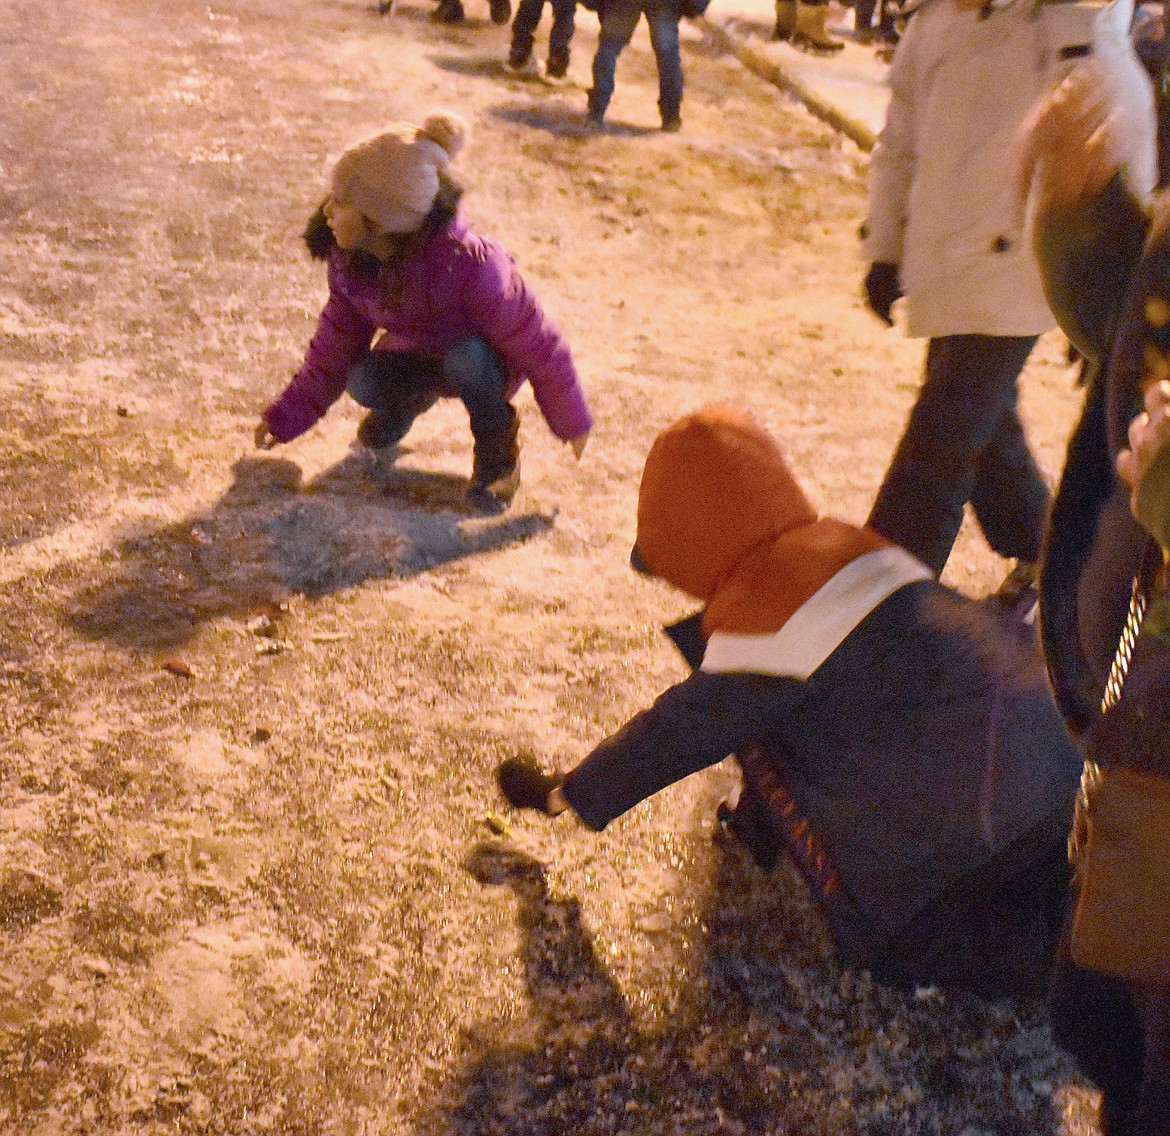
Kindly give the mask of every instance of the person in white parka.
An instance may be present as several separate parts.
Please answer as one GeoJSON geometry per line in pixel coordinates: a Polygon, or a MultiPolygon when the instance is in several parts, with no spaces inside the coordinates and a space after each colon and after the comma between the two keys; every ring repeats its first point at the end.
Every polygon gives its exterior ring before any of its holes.
{"type": "Polygon", "coordinates": [[[871,310],[892,327],[891,306],[905,294],[908,335],[929,338],[923,385],[866,523],[940,573],[945,566],[969,501],[992,549],[1021,566],[1025,581],[1039,556],[1051,492],[1028,447],[1017,409],[1019,376],[1038,336],[1054,326],[1012,187],[1012,140],[1033,103],[1062,77],[1077,56],[1088,53],[1094,7],[1079,3],[1041,4],[1028,0],[999,4],[977,0],[927,0],[915,8],[892,60],[888,114],[870,162],[868,217],[862,231],[864,256],[871,263],[864,287],[871,310]]]}

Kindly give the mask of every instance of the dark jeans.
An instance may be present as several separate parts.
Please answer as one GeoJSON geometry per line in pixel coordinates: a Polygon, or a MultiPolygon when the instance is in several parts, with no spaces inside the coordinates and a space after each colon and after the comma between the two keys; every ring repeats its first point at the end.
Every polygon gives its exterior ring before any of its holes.
{"type": "Polygon", "coordinates": [[[683,77],[678,34],[679,10],[668,0],[608,0],[600,15],[600,31],[597,51],[593,61],[593,88],[589,94],[589,111],[596,119],[603,116],[613,95],[617,59],[622,50],[629,44],[641,15],[645,14],[659,75],[659,110],[664,123],[679,116],[683,92],[683,77]]]}
{"type": "Polygon", "coordinates": [[[439,361],[404,352],[371,351],[350,370],[347,377],[347,391],[360,405],[387,415],[393,424],[384,431],[387,444],[405,436],[416,417],[428,409],[444,394],[457,394],[468,410],[472,435],[477,439],[495,436],[511,422],[512,410],[504,394],[506,372],[502,360],[488,344],[476,336],[458,341],[439,361]]]}
{"type": "MultiPolygon", "coordinates": [[[[547,64],[554,69],[568,64],[570,53],[570,42],[574,32],[576,0],[549,0],[552,10],[552,24],[549,36],[547,64]]],[[[509,58],[513,64],[520,65],[526,62],[532,51],[535,34],[543,12],[545,0],[520,0],[512,25],[512,36],[509,58]]]]}
{"type": "Polygon", "coordinates": [[[1045,993],[1054,963],[1070,876],[1066,842],[1063,837],[1044,845],[1026,839],[959,889],[919,915],[872,965],[873,974],[885,983],[909,989],[926,984],[965,990],[990,998],[1039,996],[1045,993]]]}
{"type": "Polygon", "coordinates": [[[1000,556],[1034,562],[1038,559],[1051,495],[1027,444],[1017,410],[1019,376],[1036,338],[963,335],[929,340],[923,385],[870,513],[868,524],[892,541],[904,547],[938,573],[945,565],[962,522],[964,506],[969,500],[989,544],[1000,556]]]}
{"type": "Polygon", "coordinates": [[[1170,986],[1161,990],[1144,989],[1114,976],[1076,966],[1069,958],[1065,941],[1051,983],[1049,1004],[1055,1040],[1075,1058],[1080,1068],[1102,1091],[1102,1130],[1109,1136],[1168,1136],[1170,1132],[1170,986]]]}

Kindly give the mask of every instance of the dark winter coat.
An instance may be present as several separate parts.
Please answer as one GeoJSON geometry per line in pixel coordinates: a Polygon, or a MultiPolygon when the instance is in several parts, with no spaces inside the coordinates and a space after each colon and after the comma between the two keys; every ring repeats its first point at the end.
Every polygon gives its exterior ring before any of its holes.
{"type": "MultiPolygon", "coordinates": [[[[1014,639],[993,612],[928,579],[905,583],[863,617],[854,630],[808,675],[765,673],[762,654],[747,671],[709,662],[600,744],[566,779],[564,794],[576,812],[595,829],[670,783],[732,755],[760,745],[774,758],[811,839],[793,839],[788,847],[822,907],[845,963],[873,967],[919,916],[1002,870],[1022,871],[1039,856],[1065,845],[1081,763],[1069,742],[1047,689],[1042,666],[1026,630],[1014,639]]],[[[713,635],[707,653],[726,645],[713,635]]],[[[772,665],[785,670],[782,653],[772,665]]]]}
{"type": "MultiPolygon", "coordinates": [[[[1071,440],[1055,503],[1040,585],[1045,651],[1055,688],[1073,729],[1083,733],[1087,758],[1104,769],[1121,765],[1170,778],[1170,644],[1167,594],[1156,588],[1116,704],[1102,712],[1102,695],[1124,626],[1133,580],[1149,555],[1158,564],[1162,551],[1131,516],[1129,493],[1117,477],[1113,461],[1126,444],[1128,424],[1142,408],[1142,384],[1150,374],[1144,357],[1149,348],[1170,351],[1170,328],[1149,317],[1151,297],[1170,302],[1170,239],[1163,216],[1154,231],[1118,176],[1086,210],[1038,217],[1038,244],[1055,313],[1086,356],[1089,381],[1083,413],[1071,440]]],[[[1123,1136],[1160,1136],[1170,1132],[1170,1001],[1165,986],[1147,986],[1075,964],[1066,943],[1054,973],[1050,998],[1054,1034],[1103,1091],[1102,1114],[1110,1132],[1123,1136]]],[[[1133,847],[1126,853],[1134,869],[1117,885],[1127,894],[1158,883],[1139,869],[1144,857],[1133,847]]],[[[1150,524],[1151,531],[1165,532],[1165,516],[1150,524]]],[[[1128,927],[1121,919],[1115,933],[1124,940],[1128,927]]]]}
{"type": "MultiPolygon", "coordinates": [[[[594,749],[564,780],[563,795],[585,823],[596,829],[672,782],[736,753],[743,763],[762,750],[783,787],[772,791],[788,847],[822,907],[845,962],[878,969],[889,954],[914,950],[904,942],[933,918],[940,928],[952,914],[1056,857],[1058,884],[1080,765],[1051,697],[1031,630],[940,585],[923,564],[864,529],[814,515],[766,435],[720,408],[708,408],[661,435],[647,461],[639,502],[637,556],[651,571],[706,602],[702,666],[594,749]]],[[[1056,926],[1048,926],[1037,953],[1046,957],[1054,944],[1056,926]]]]}
{"type": "Polygon", "coordinates": [[[290,441],[314,425],[345,390],[348,371],[369,351],[376,332],[384,331],[374,350],[408,352],[436,360],[462,339],[475,335],[489,344],[504,361],[508,373],[505,396],[511,398],[526,379],[530,382],[538,405],[554,435],[566,441],[590,432],[592,421],[568,343],[525,282],[510,255],[498,243],[475,232],[466,220],[456,215],[401,265],[371,265],[371,257],[348,254],[335,246],[327,253],[329,296],[301,366],[283,393],[263,412],[270,431],[281,441],[290,441]]]}
{"type": "MultiPolygon", "coordinates": [[[[1128,424],[1142,408],[1141,369],[1125,359],[1126,344],[1114,343],[1126,303],[1132,292],[1150,222],[1117,177],[1081,216],[1050,218],[1038,234],[1042,262],[1046,265],[1046,286],[1062,325],[1085,357],[1087,388],[1081,416],[1071,437],[1053,505],[1040,580],[1042,641],[1058,702],[1074,732],[1082,732],[1097,719],[1105,685],[1125,621],[1133,581],[1150,539],[1131,514],[1128,490],[1116,474],[1115,457],[1127,444],[1128,424]]],[[[1158,266],[1146,264],[1146,277],[1158,266]]]]}

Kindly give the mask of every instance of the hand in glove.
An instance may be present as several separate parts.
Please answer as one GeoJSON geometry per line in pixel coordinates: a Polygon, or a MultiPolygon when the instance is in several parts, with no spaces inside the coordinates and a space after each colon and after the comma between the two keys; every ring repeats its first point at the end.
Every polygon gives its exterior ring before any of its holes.
{"type": "Polygon", "coordinates": [[[888,326],[894,325],[891,310],[892,306],[903,294],[899,280],[899,266],[893,263],[875,262],[870,267],[865,279],[864,284],[868,305],[873,313],[888,326]]]}
{"type": "Polygon", "coordinates": [[[497,783],[512,807],[519,809],[532,809],[554,817],[569,806],[560,792],[564,780],[560,775],[542,773],[530,760],[519,758],[510,758],[501,763],[496,772],[497,783]]]}

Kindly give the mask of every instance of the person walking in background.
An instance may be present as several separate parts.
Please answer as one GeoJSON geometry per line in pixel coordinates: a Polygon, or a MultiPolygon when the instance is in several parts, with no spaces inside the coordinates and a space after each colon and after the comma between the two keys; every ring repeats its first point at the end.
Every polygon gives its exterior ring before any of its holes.
{"type": "MultiPolygon", "coordinates": [[[[462,0],[440,0],[431,17],[437,22],[453,24],[461,23],[465,18],[465,10],[462,0]]],[[[489,0],[489,14],[491,22],[498,25],[507,24],[512,15],[511,0],[489,0]]]]}
{"type": "Polygon", "coordinates": [[[854,0],[854,24],[857,42],[868,45],[877,42],[884,46],[893,46],[899,38],[896,28],[898,9],[896,0],[854,0]]]}
{"type": "MultiPolygon", "coordinates": [[[[570,43],[574,32],[576,0],[548,0],[552,10],[552,23],[549,35],[548,53],[546,63],[546,74],[549,79],[558,80],[566,77],[570,58],[570,43]]],[[[520,0],[512,26],[512,36],[507,65],[510,70],[520,71],[527,67],[531,61],[536,30],[543,12],[545,0],[520,0]]]]}
{"type": "Polygon", "coordinates": [[[255,444],[264,450],[302,435],[346,392],[369,411],[358,429],[358,441],[375,450],[392,446],[406,435],[415,419],[442,397],[458,397],[467,407],[474,444],[473,472],[468,497],[471,504],[493,510],[508,506],[519,484],[519,417],[510,400],[526,379],[551,430],[580,457],[593,424],[568,343],[543,310],[505,249],[475,231],[457,211],[462,191],[446,172],[449,161],[462,149],[468,128],[460,118],[441,112],[428,117],[421,127],[403,122],[346,150],[333,168],[329,195],[304,234],[311,254],[328,264],[329,296],[301,366],[282,394],[265,409],[255,431],[255,444]]]}
{"type": "Polygon", "coordinates": [[[679,22],[682,15],[698,16],[706,9],[706,0],[681,0],[688,5],[685,10],[680,8],[680,0],[599,0],[598,12],[600,24],[598,44],[592,67],[593,85],[588,94],[588,120],[600,128],[614,91],[617,59],[631,39],[641,16],[645,15],[659,76],[659,109],[663,131],[674,132],[681,129],[680,113],[684,84],[679,41],[679,22]]]}
{"type": "Polygon", "coordinates": [[[790,41],[794,46],[817,53],[832,53],[843,49],[844,43],[828,34],[825,27],[828,0],[776,0],[776,22],[772,38],[778,41],[790,41]]]}
{"type": "Polygon", "coordinates": [[[1010,158],[1013,136],[1035,100],[1056,82],[1062,35],[1081,27],[1049,18],[1049,11],[1075,5],[1046,5],[1038,13],[1024,0],[993,8],[980,0],[928,0],[913,13],[895,52],[889,76],[890,103],[870,165],[868,217],[862,230],[864,255],[870,263],[864,290],[871,311],[892,327],[892,304],[906,293],[908,334],[928,339],[924,381],[874,503],[867,523],[939,572],[945,567],[969,501],[990,547],[1015,564],[1005,595],[1030,584],[1039,555],[1051,493],[1029,448],[1018,413],[1018,379],[1038,336],[1055,326],[1011,189],[1010,158]]]}

